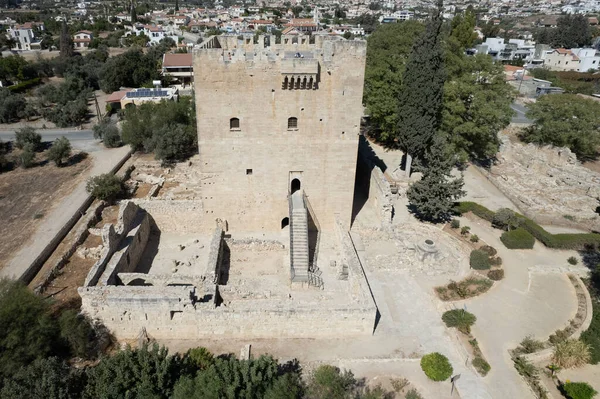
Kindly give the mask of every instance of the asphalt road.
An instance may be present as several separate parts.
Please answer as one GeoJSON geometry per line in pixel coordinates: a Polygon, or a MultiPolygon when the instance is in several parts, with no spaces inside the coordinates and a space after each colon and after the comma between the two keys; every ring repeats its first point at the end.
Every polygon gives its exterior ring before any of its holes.
{"type": "MultiPolygon", "coordinates": [[[[47,142],[51,142],[63,136],[69,140],[74,148],[88,152],[92,152],[100,150],[102,147],[98,140],[94,139],[92,130],[79,130],[57,129],[36,129],[37,132],[42,135],[42,141],[47,142]]],[[[6,130],[4,131],[0,131],[0,140],[5,141],[12,141],[15,137],[15,131],[6,130]]]]}
{"type": "Polygon", "coordinates": [[[525,115],[528,110],[525,106],[518,104],[514,103],[510,105],[512,106],[511,107],[515,112],[511,120],[512,123],[533,123],[533,120],[529,119],[525,115]]]}

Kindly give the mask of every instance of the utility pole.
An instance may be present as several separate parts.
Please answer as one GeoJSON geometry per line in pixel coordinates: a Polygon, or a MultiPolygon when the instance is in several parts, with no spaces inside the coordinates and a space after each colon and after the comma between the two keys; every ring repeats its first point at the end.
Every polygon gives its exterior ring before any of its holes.
{"type": "Polygon", "coordinates": [[[95,92],[93,92],[93,97],[95,104],[96,111],[97,113],[98,123],[102,122],[101,121],[102,117],[99,105],[95,92]]]}

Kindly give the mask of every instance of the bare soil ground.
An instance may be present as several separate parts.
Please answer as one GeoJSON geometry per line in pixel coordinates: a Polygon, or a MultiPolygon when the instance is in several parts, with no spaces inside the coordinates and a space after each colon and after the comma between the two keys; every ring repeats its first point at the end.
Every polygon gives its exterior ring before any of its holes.
{"type": "MultiPolygon", "coordinates": [[[[0,174],[0,228],[0,269],[9,262],[13,254],[27,241],[46,215],[59,200],[71,192],[81,180],[82,173],[88,169],[92,163],[91,159],[87,158],[75,164],[59,168],[52,163],[41,161],[42,166],[38,166],[28,169],[19,168],[0,174]]],[[[45,153],[37,154],[38,160],[46,160],[45,153]]]]}

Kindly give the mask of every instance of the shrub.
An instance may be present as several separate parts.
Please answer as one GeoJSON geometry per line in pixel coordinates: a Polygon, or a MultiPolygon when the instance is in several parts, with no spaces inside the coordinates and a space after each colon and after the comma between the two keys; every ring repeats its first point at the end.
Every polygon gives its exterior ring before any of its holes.
{"type": "Polygon", "coordinates": [[[79,315],[73,310],[66,310],[59,316],[60,336],[66,342],[71,349],[72,355],[83,358],[88,358],[95,357],[96,353],[95,346],[96,343],[95,338],[96,335],[94,329],[89,320],[84,315],[79,315]]]}
{"type": "Polygon", "coordinates": [[[390,381],[393,388],[395,392],[399,393],[405,389],[411,383],[405,378],[392,378],[390,381]]]}
{"type": "Polygon", "coordinates": [[[541,341],[535,339],[531,336],[527,336],[521,341],[520,345],[516,349],[517,352],[523,354],[529,354],[534,353],[540,350],[544,349],[544,343],[541,341]]]}
{"type": "Polygon", "coordinates": [[[98,199],[112,203],[123,193],[124,189],[121,179],[113,174],[107,173],[90,178],[87,182],[86,187],[86,191],[93,196],[98,199]]]}
{"type": "Polygon", "coordinates": [[[38,151],[41,146],[41,142],[42,138],[40,134],[35,131],[32,127],[25,127],[20,129],[15,132],[15,143],[16,147],[23,150],[28,143],[31,147],[32,151],[38,151]]]}
{"type": "Polygon", "coordinates": [[[461,215],[470,212],[481,218],[490,222],[493,222],[494,212],[474,202],[470,202],[464,201],[466,202],[459,202],[454,208],[455,212],[461,215]]]}
{"type": "Polygon", "coordinates": [[[405,398],[408,399],[423,399],[423,396],[414,388],[407,392],[405,398]]]}
{"type": "Polygon", "coordinates": [[[495,256],[497,254],[497,250],[493,247],[488,245],[484,245],[479,248],[480,251],[484,251],[485,252],[491,257],[495,256]]]}
{"type": "Polygon", "coordinates": [[[62,166],[64,162],[68,159],[71,153],[71,145],[68,139],[63,136],[63,137],[56,139],[48,152],[48,159],[55,162],[56,166],[62,166]]]}
{"type": "Polygon", "coordinates": [[[488,254],[480,250],[473,250],[470,255],[470,265],[472,269],[479,270],[485,270],[490,269],[491,266],[488,254]]]}
{"type": "Polygon", "coordinates": [[[461,229],[461,235],[465,235],[469,234],[470,228],[469,226],[463,226],[461,229]]]}
{"type": "Polygon", "coordinates": [[[456,229],[458,229],[460,226],[460,221],[457,219],[453,219],[450,224],[451,228],[456,229]]]}
{"type": "Polygon", "coordinates": [[[567,382],[561,386],[562,390],[566,395],[567,398],[572,399],[592,399],[598,393],[588,383],[580,382],[567,382]]]}
{"type": "Polygon", "coordinates": [[[499,281],[503,279],[504,277],[504,270],[502,269],[495,269],[489,271],[487,277],[494,281],[499,281]]]}
{"type": "Polygon", "coordinates": [[[119,131],[115,123],[106,118],[97,125],[93,126],[94,138],[102,139],[105,147],[109,148],[113,148],[118,147],[122,145],[121,138],[119,131]]]}
{"type": "Polygon", "coordinates": [[[506,230],[506,231],[515,229],[518,225],[519,222],[515,212],[510,209],[506,208],[502,208],[495,213],[492,219],[492,226],[499,229],[506,230]]]}
{"type": "Polygon", "coordinates": [[[577,265],[578,263],[578,259],[576,257],[572,256],[567,259],[567,260],[569,264],[573,265],[577,265]]]}
{"type": "Polygon", "coordinates": [[[479,237],[475,234],[474,234],[470,237],[470,241],[476,243],[479,241],[479,237]]]}
{"type": "Polygon", "coordinates": [[[447,311],[442,315],[442,319],[447,327],[456,327],[460,331],[466,334],[470,334],[470,328],[477,320],[475,315],[466,311],[462,309],[456,309],[447,311]]]}
{"type": "Polygon", "coordinates": [[[422,369],[426,373],[427,377],[434,381],[444,381],[448,379],[453,373],[453,369],[446,356],[443,355],[437,352],[433,352],[422,357],[420,364],[422,369]]]}
{"type": "Polygon", "coordinates": [[[503,262],[502,263],[502,258],[498,257],[492,257],[494,258],[490,258],[490,264],[494,266],[501,266],[503,262]]]}
{"type": "Polygon", "coordinates": [[[35,162],[35,153],[34,146],[30,143],[26,143],[23,148],[23,150],[19,157],[20,165],[24,168],[29,168],[33,166],[35,162]]]}
{"type": "Polygon", "coordinates": [[[596,364],[600,363],[600,301],[592,301],[592,321],[589,328],[581,334],[581,340],[589,345],[591,349],[591,357],[590,361],[592,364],[596,364]]]}
{"type": "Polygon", "coordinates": [[[344,370],[343,373],[339,368],[329,365],[320,365],[313,373],[309,379],[307,388],[308,396],[316,398],[324,398],[341,399],[347,397],[347,393],[351,391],[356,384],[356,380],[353,375],[352,372],[344,370]]]}
{"type": "Polygon", "coordinates": [[[569,327],[568,327],[564,329],[559,329],[549,336],[549,342],[554,345],[561,343],[565,341],[570,337],[571,333],[569,327]]]}
{"type": "Polygon", "coordinates": [[[522,228],[517,228],[517,229],[505,232],[501,235],[501,240],[506,247],[510,249],[529,249],[533,248],[535,241],[534,237],[528,232],[522,228]]]}
{"type": "Polygon", "coordinates": [[[472,364],[479,373],[480,375],[484,376],[488,374],[488,373],[491,369],[491,367],[487,361],[481,357],[475,357],[472,362],[472,364]]]}
{"type": "Polygon", "coordinates": [[[200,370],[204,370],[211,366],[214,362],[214,357],[212,353],[207,349],[203,347],[199,347],[195,348],[189,349],[184,359],[196,368],[200,370]]]}
{"type": "Polygon", "coordinates": [[[588,344],[579,340],[569,339],[557,344],[554,349],[553,358],[553,363],[562,368],[570,368],[581,367],[590,361],[590,348],[588,344]]]}

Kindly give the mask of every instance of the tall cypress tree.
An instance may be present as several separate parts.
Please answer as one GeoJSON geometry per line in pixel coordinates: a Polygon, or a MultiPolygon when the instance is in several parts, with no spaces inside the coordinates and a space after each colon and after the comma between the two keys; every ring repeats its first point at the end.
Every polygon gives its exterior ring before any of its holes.
{"type": "Polygon", "coordinates": [[[422,179],[412,184],[407,191],[407,195],[409,202],[417,216],[421,219],[435,222],[447,220],[449,216],[454,203],[457,200],[465,194],[462,188],[464,183],[462,177],[456,178],[452,176],[452,169],[455,163],[453,155],[449,153],[447,139],[443,136],[438,134],[433,139],[432,145],[427,151],[424,157],[425,169],[422,179]]]}
{"type": "Polygon", "coordinates": [[[131,18],[131,22],[135,24],[137,21],[137,14],[135,1],[131,1],[130,8],[131,18]]]}
{"type": "Polygon", "coordinates": [[[443,100],[443,87],[446,76],[444,66],[444,53],[441,42],[442,14],[442,1],[440,0],[436,11],[427,24],[426,30],[416,41],[409,56],[403,76],[403,84],[399,96],[398,125],[396,135],[397,145],[406,153],[406,177],[410,176],[411,166],[413,158],[421,159],[431,144],[432,139],[441,125],[443,100]]]}
{"type": "Polygon", "coordinates": [[[59,47],[60,45],[60,57],[71,57],[73,54],[73,42],[70,34],[65,20],[63,20],[62,24],[62,28],[60,36],[59,47]]]}

